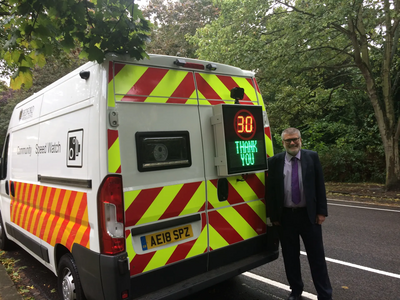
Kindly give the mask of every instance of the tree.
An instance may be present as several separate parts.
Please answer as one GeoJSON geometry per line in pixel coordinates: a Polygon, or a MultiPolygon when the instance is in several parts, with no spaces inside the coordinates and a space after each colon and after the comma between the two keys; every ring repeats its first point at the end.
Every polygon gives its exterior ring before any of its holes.
{"type": "Polygon", "coordinates": [[[266,100],[272,99],[283,102],[285,93],[293,98],[287,101],[294,105],[289,108],[301,113],[310,108],[309,104],[312,98],[317,105],[326,99],[334,100],[336,95],[345,91],[357,90],[363,93],[372,105],[385,154],[386,170],[386,188],[391,189],[400,188],[400,157],[399,147],[400,125],[400,57],[399,45],[400,1],[378,0],[306,0],[244,1],[243,6],[237,0],[226,0],[221,13],[221,17],[211,25],[199,30],[197,37],[200,48],[198,52],[201,57],[214,58],[238,64],[247,65],[249,69],[257,70],[263,87],[267,92],[266,100]],[[235,40],[235,47],[230,45],[228,37],[235,40]],[[243,22],[237,21],[239,17],[243,22]]]}
{"type": "Polygon", "coordinates": [[[168,0],[151,0],[143,10],[144,16],[154,21],[154,29],[151,36],[151,40],[147,45],[146,49],[149,53],[188,57],[195,58],[196,54],[197,46],[188,42],[187,38],[194,35],[197,29],[203,27],[218,17],[218,8],[214,6],[212,0],[182,0],[178,1],[168,0]]]}
{"type": "Polygon", "coordinates": [[[133,0],[65,0],[61,1],[45,0],[5,0],[0,2],[0,24],[2,29],[0,33],[0,55],[1,63],[4,67],[2,71],[3,75],[13,73],[11,84],[12,88],[19,88],[24,84],[26,89],[32,85],[32,70],[36,65],[42,67],[46,62],[46,57],[52,56],[59,57],[60,53],[68,52],[72,49],[80,48],[82,55],[90,60],[103,61],[106,52],[113,52],[127,54],[137,59],[145,57],[144,44],[150,33],[150,22],[144,19],[138,7],[133,0]]]}

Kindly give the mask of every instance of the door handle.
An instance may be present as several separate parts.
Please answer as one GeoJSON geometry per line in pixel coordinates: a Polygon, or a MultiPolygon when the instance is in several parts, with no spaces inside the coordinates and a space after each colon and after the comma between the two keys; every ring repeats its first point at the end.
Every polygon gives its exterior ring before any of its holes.
{"type": "Polygon", "coordinates": [[[14,197],[15,197],[15,190],[14,183],[12,180],[10,186],[11,192],[11,196],[14,197]]]}
{"type": "Polygon", "coordinates": [[[9,195],[9,184],[7,179],[5,182],[5,190],[7,195],[9,195]]]}

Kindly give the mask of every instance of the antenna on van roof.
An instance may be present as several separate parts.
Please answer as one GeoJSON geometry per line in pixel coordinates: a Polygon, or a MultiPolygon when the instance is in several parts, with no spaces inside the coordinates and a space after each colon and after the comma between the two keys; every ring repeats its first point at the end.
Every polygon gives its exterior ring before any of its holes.
{"type": "Polygon", "coordinates": [[[244,89],[239,87],[235,87],[230,90],[231,92],[231,98],[235,99],[235,104],[240,104],[239,101],[240,99],[241,101],[244,97],[244,89]]]}

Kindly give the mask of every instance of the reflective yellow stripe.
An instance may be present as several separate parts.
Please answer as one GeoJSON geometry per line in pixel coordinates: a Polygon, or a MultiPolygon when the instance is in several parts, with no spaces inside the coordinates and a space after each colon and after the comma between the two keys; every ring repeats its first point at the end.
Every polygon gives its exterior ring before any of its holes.
{"type": "Polygon", "coordinates": [[[206,198],[205,191],[205,182],[203,181],[200,185],[197,190],[192,197],[180,214],[181,215],[185,215],[195,213],[199,211],[203,205],[206,198]]]}
{"type": "MultiPolygon", "coordinates": [[[[48,237],[51,226],[52,223],[54,218],[55,218],[55,215],[51,214],[48,219],[44,232],[44,234],[42,239],[45,241],[49,238],[48,237]]],[[[42,230],[43,232],[43,229],[42,230]]]]}
{"type": "Polygon", "coordinates": [[[35,207],[34,214],[32,220],[32,221],[28,230],[30,232],[34,234],[36,234],[32,231],[34,230],[34,226],[36,222],[37,216],[40,211],[40,200],[42,196],[44,186],[39,186],[38,194],[35,202],[34,209],[35,207]]]}
{"type": "MultiPolygon", "coordinates": [[[[150,93],[150,96],[165,97],[166,97],[165,102],[171,96],[181,83],[188,73],[189,72],[187,72],[171,70],[167,72],[167,73],[161,80],[157,85],[155,89],[150,93]]],[[[154,99],[152,99],[153,103],[154,99]]]]}
{"type": "Polygon", "coordinates": [[[116,102],[122,99],[136,83],[142,76],[146,71],[148,67],[129,65],[125,65],[118,73],[109,84],[109,85],[114,81],[115,86],[116,102]]]}
{"type": "Polygon", "coordinates": [[[228,246],[229,244],[211,225],[209,225],[209,240],[211,241],[210,246],[213,250],[223,247],[228,246]]]}
{"type": "Polygon", "coordinates": [[[226,202],[220,202],[218,199],[217,188],[210,182],[212,181],[207,181],[207,188],[208,202],[215,208],[222,207],[228,205],[226,202]]]}
{"type": "MultiPolygon", "coordinates": [[[[114,89],[114,79],[108,83],[108,92],[107,99],[108,107],[115,107],[114,89]]],[[[111,72],[111,71],[112,70],[108,71],[111,72]]]]}
{"type": "Polygon", "coordinates": [[[166,248],[156,251],[153,257],[146,267],[143,271],[144,272],[152,270],[160,267],[166,265],[167,262],[175,250],[177,246],[177,245],[173,246],[170,246],[166,248]]]}
{"type": "MultiPolygon", "coordinates": [[[[68,224],[65,230],[61,240],[61,244],[66,245],[67,241],[68,241],[69,235],[73,230],[72,230],[75,224],[75,217],[78,213],[79,207],[82,200],[84,194],[82,193],[77,193],[73,207],[72,207],[70,215],[71,215],[71,219],[68,224]]],[[[88,220],[88,215],[87,208],[82,218],[82,224],[80,225],[83,225],[87,224],[88,220]]]]}
{"type": "MultiPolygon", "coordinates": [[[[37,230],[34,234],[37,236],[40,236],[40,228],[42,228],[43,223],[45,215],[46,214],[42,211],[39,221],[39,226],[38,224],[37,230]]],[[[44,203],[42,207],[46,208],[47,206],[48,208],[48,202],[50,197],[51,189],[52,188],[47,188],[46,195],[45,194],[45,199],[44,203]]]]}
{"type": "Polygon", "coordinates": [[[259,105],[262,105],[262,110],[264,111],[266,110],[265,105],[263,101],[262,95],[256,90],[256,94],[259,102],[259,105]]]}
{"type": "Polygon", "coordinates": [[[239,87],[244,88],[245,92],[245,93],[251,101],[256,102],[257,102],[256,90],[255,90],[253,85],[245,78],[237,77],[232,77],[233,80],[237,83],[239,87]]]}
{"type": "Polygon", "coordinates": [[[175,185],[168,186],[163,188],[159,194],[141,218],[137,223],[137,225],[150,222],[157,221],[168,207],[184,184],[179,184],[175,185]]]}
{"type": "MultiPolygon", "coordinates": [[[[52,234],[50,245],[55,245],[56,243],[57,234],[59,231],[61,227],[61,226],[65,219],[63,217],[59,217],[61,218],[58,218],[57,223],[56,223],[53,235],[52,234]]],[[[81,238],[80,236],[80,238],[79,241],[81,238]]]]}
{"type": "Polygon", "coordinates": [[[197,95],[196,90],[195,90],[190,97],[191,98],[187,100],[185,104],[196,105],[198,105],[197,95]]]}
{"type": "MultiPolygon", "coordinates": [[[[79,209],[84,193],[80,192],[76,194],[75,200],[71,212],[71,221],[75,222],[76,221],[75,218],[78,214],[79,209]]],[[[81,222],[82,222],[82,226],[84,223],[84,221],[88,222],[88,216],[87,212],[84,214],[83,214],[81,222]]]]}
{"type": "Polygon", "coordinates": [[[202,231],[200,235],[197,239],[195,243],[187,255],[186,258],[188,258],[204,253],[206,249],[207,245],[207,226],[205,226],[202,231]]]}
{"type": "Polygon", "coordinates": [[[133,202],[139,194],[142,191],[140,190],[134,190],[136,191],[132,191],[126,192],[124,194],[124,204],[125,208],[128,208],[133,202]]]}
{"type": "Polygon", "coordinates": [[[218,211],[222,216],[238,233],[243,239],[247,239],[258,235],[257,233],[247,222],[233,207],[229,207],[218,210],[218,211]]]}
{"type": "Polygon", "coordinates": [[[72,231],[74,224],[75,223],[70,221],[67,225],[64,231],[64,233],[61,240],[61,244],[66,245],[67,241],[69,237],[69,235],[72,231]]]}
{"type": "Polygon", "coordinates": [[[254,174],[256,174],[256,175],[265,186],[265,173],[263,172],[259,172],[254,174]]]}
{"type": "MultiPolygon", "coordinates": [[[[230,94],[230,90],[218,79],[216,75],[210,74],[199,73],[199,74],[211,87],[219,96],[222,100],[227,100],[231,101],[230,94]]],[[[210,99],[208,100],[212,100],[214,99],[210,99]]]]}
{"type": "Polygon", "coordinates": [[[199,90],[198,91],[197,89],[198,97],[199,99],[203,99],[204,101],[205,97],[199,90]]]}
{"type": "Polygon", "coordinates": [[[266,210],[265,205],[261,200],[259,201],[253,201],[248,203],[248,204],[261,219],[265,222],[266,222],[266,210]]]}
{"type": "Polygon", "coordinates": [[[242,198],[245,200],[243,201],[249,201],[259,199],[253,190],[246,181],[237,181],[237,179],[242,179],[242,176],[231,176],[233,177],[228,177],[228,181],[242,198]]]}
{"type": "Polygon", "coordinates": [[[88,224],[87,219],[88,215],[87,206],[86,206],[84,215],[83,216],[82,223],[76,234],[74,241],[80,242],[81,241],[84,234],[87,228],[88,224]]]}
{"type": "Polygon", "coordinates": [[[120,151],[119,142],[119,138],[117,138],[113,145],[108,149],[108,169],[110,173],[116,173],[120,166],[121,166],[120,155],[119,156],[120,151]]]}
{"type": "Polygon", "coordinates": [[[36,185],[32,185],[32,190],[30,194],[30,198],[28,202],[29,204],[29,206],[34,206],[35,202],[35,197],[34,197],[36,190],[39,187],[36,185]]]}
{"type": "Polygon", "coordinates": [[[66,212],[68,204],[68,199],[70,199],[72,191],[70,190],[66,190],[63,200],[62,204],[61,209],[60,211],[62,212],[66,212]]]}
{"type": "Polygon", "coordinates": [[[273,150],[273,146],[272,141],[266,134],[265,137],[265,141],[266,145],[267,153],[269,157],[272,157],[274,153],[273,150]]]}
{"type": "Polygon", "coordinates": [[[129,263],[131,262],[136,255],[135,251],[133,247],[132,237],[131,232],[126,239],[126,251],[128,254],[129,259],[129,263]]]}

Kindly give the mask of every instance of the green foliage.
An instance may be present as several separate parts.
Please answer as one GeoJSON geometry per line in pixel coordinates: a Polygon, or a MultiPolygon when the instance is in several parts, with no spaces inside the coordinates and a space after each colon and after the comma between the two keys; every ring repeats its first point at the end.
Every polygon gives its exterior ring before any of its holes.
{"type": "Polygon", "coordinates": [[[212,0],[182,0],[178,1],[170,0],[151,0],[143,10],[144,16],[152,20],[154,24],[151,40],[146,47],[147,51],[151,53],[178,56],[196,58],[197,45],[191,44],[186,40],[196,33],[196,30],[203,27],[218,17],[219,9],[214,5],[212,0]]]}
{"type": "Polygon", "coordinates": [[[145,58],[144,44],[150,33],[150,23],[144,19],[137,5],[133,5],[133,0],[65,0],[61,1],[43,0],[9,0],[0,2],[0,24],[3,29],[0,33],[0,57],[2,64],[6,64],[8,68],[2,71],[3,75],[14,72],[11,82],[11,86],[16,89],[24,85],[26,89],[32,86],[32,69],[38,66],[43,67],[46,62],[46,57],[52,56],[59,57],[61,53],[68,52],[72,49],[78,48],[81,52],[81,56],[94,61],[102,62],[106,52],[113,52],[126,54],[137,59],[145,58]]]}
{"type": "Polygon", "coordinates": [[[354,149],[351,144],[346,144],[341,147],[333,146],[320,151],[319,154],[324,173],[325,179],[327,181],[340,182],[368,182],[385,183],[385,167],[383,153],[369,153],[359,150],[354,149]]]}
{"type": "Polygon", "coordinates": [[[199,45],[198,54],[200,58],[218,61],[256,71],[256,75],[268,112],[277,150],[281,150],[280,134],[283,129],[290,126],[297,127],[302,131],[305,147],[329,154],[329,149],[343,155],[348,153],[348,161],[355,159],[366,160],[374,156],[376,166],[380,166],[379,172],[361,161],[355,179],[373,178],[372,173],[380,174],[376,180],[381,180],[381,166],[390,157],[391,163],[386,164],[387,180],[400,183],[400,170],[399,159],[392,153],[398,153],[400,126],[396,128],[396,123],[400,121],[400,107],[397,100],[400,96],[400,49],[398,44],[400,33],[400,4],[384,0],[351,1],[345,0],[301,0],[297,1],[275,0],[264,1],[258,0],[225,0],[220,4],[221,10],[219,18],[198,31],[190,41],[199,45]]]}

